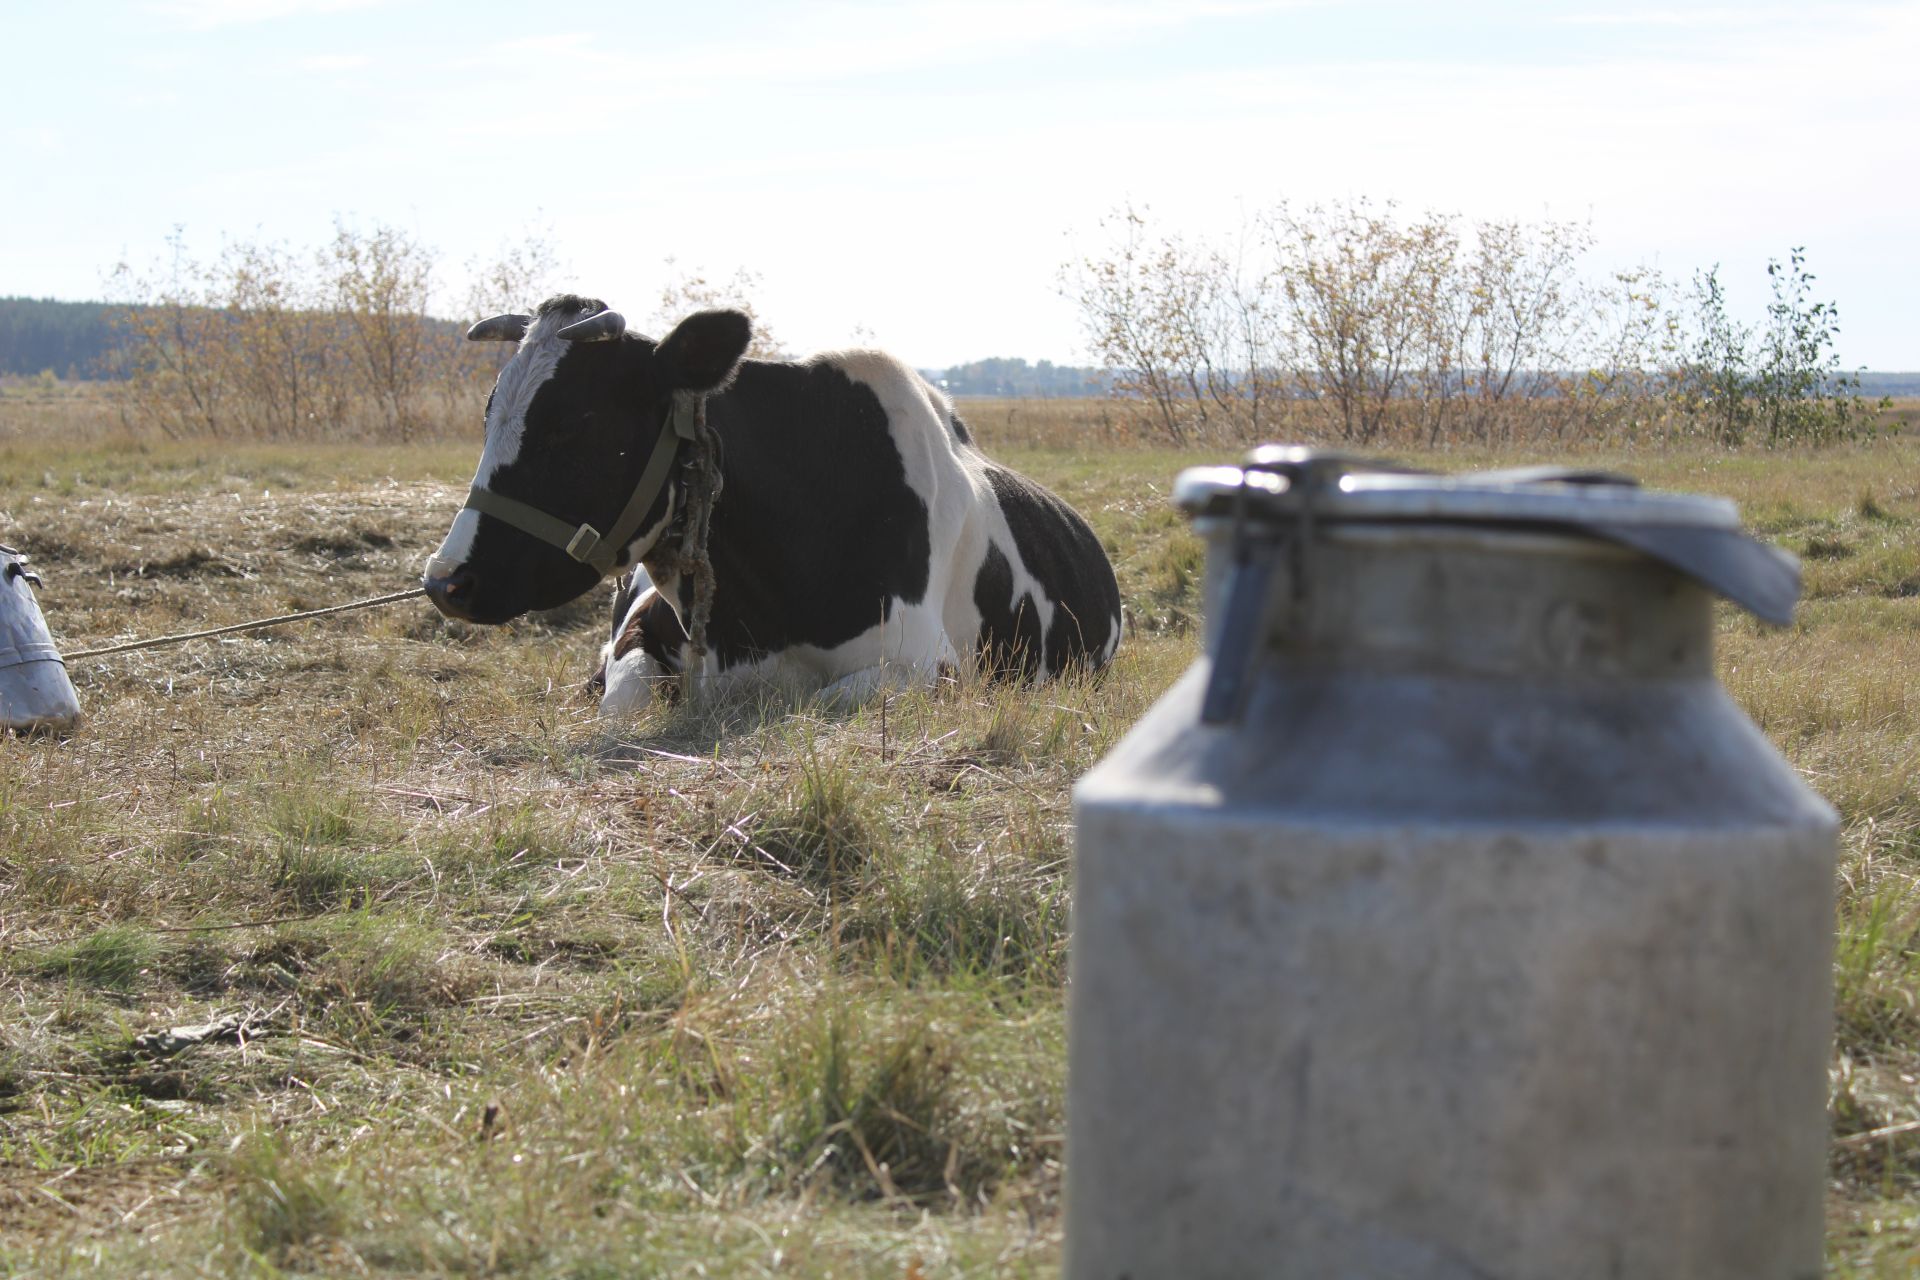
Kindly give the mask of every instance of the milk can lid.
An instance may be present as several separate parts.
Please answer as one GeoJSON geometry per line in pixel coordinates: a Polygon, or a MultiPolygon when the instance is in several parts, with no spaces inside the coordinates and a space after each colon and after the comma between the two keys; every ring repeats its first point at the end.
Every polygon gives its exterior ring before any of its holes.
{"type": "Polygon", "coordinates": [[[1626,545],[1675,568],[1769,622],[1788,624],[1800,587],[1799,563],[1792,555],[1744,533],[1734,503],[1717,497],[1644,490],[1632,478],[1608,472],[1555,467],[1442,475],[1334,451],[1267,444],[1251,451],[1241,466],[1202,466],[1182,471],[1174,487],[1173,502],[1194,517],[1231,517],[1237,522],[1283,533],[1324,523],[1440,523],[1567,533],[1626,545]]]}

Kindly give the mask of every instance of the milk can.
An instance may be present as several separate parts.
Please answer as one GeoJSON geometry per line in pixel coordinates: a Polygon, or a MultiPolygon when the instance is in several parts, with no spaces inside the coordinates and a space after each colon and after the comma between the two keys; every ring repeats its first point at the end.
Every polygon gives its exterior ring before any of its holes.
{"type": "Polygon", "coordinates": [[[1811,1280],[1821,1270],[1836,818],[1721,689],[1711,668],[1714,594],[1784,624],[1799,591],[1797,562],[1743,534],[1730,502],[1641,490],[1614,477],[1556,470],[1443,477],[1373,468],[1339,455],[1268,446],[1239,468],[1196,468],[1181,475],[1174,496],[1208,540],[1206,654],[1077,788],[1067,1137],[1067,1274],[1080,1280],[1240,1277],[1523,1280],[1811,1280]]]}
{"type": "Polygon", "coordinates": [[[26,568],[26,558],[12,548],[0,545],[0,726],[16,731],[63,729],[77,722],[80,712],[78,700],[31,589],[40,580],[26,568]]]}

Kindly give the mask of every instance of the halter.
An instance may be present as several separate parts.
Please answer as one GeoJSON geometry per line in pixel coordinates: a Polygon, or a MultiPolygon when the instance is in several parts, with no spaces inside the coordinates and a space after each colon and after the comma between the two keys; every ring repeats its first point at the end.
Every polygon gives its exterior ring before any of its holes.
{"type": "Polygon", "coordinates": [[[465,507],[494,518],[565,552],[572,559],[595,569],[602,579],[615,570],[617,556],[639,531],[640,523],[665,488],[682,441],[691,442],[697,438],[701,395],[676,391],[670,412],[630,499],[606,535],[584,522],[576,527],[529,504],[477,485],[470,488],[465,507]]]}

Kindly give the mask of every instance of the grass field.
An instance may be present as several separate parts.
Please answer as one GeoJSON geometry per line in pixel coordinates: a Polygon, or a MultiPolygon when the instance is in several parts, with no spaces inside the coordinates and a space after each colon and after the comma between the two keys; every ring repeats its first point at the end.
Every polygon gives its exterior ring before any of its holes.
{"type": "MultiPolygon", "coordinates": [[[[1063,421],[974,414],[995,453],[1057,488],[1089,516],[1114,554],[1133,628],[1111,678],[1039,690],[952,686],[834,714],[803,704],[665,710],[611,730],[579,692],[603,630],[601,599],[497,630],[449,624],[420,602],[249,638],[74,664],[89,721],[69,741],[0,741],[0,1272],[24,1274],[943,1276],[1051,1274],[1058,1262],[1069,788],[1192,658],[1198,547],[1164,500],[1172,474],[1202,457],[1071,441],[1063,421]],[[225,1017],[238,1029],[168,1055],[141,1035],[225,1017]]],[[[1795,628],[1773,633],[1728,610],[1720,622],[1723,677],[1744,706],[1843,814],[1830,1242],[1839,1274],[1904,1277],[1920,1265],[1920,441],[1906,439],[1816,454],[1654,452],[1601,458],[1657,484],[1733,496],[1760,531],[1805,556],[1810,597],[1795,628]]],[[[0,457],[0,538],[25,545],[46,577],[42,606],[66,649],[308,607],[408,586],[460,501],[476,448],[139,445],[26,433],[0,457]]]]}

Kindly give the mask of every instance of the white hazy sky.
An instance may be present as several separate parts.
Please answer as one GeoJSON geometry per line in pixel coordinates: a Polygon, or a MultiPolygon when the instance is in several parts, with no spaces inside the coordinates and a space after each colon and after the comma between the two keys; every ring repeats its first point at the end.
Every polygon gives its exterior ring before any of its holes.
{"type": "Polygon", "coordinates": [[[448,311],[457,310],[462,262],[492,254],[528,226],[544,229],[579,287],[638,317],[652,312],[669,258],[723,277],[744,266],[763,277],[758,307],[791,347],[838,346],[860,332],[923,367],[997,354],[1070,360],[1083,356],[1076,317],[1053,283],[1060,263],[1098,243],[1097,219],[1124,199],[1150,206],[1157,220],[1194,232],[1237,225],[1244,207],[1360,196],[1481,217],[1588,219],[1599,242],[1592,267],[1651,263],[1678,277],[1719,262],[1737,306],[1758,311],[1767,259],[1805,244],[1818,296],[1839,302],[1848,365],[1920,369],[1920,94],[1920,4],[1266,3],[1259,0],[905,0],[899,3],[497,4],[432,0],[156,0],[144,4],[0,3],[8,107],[0,122],[0,294],[96,298],[114,261],[154,262],[177,224],[197,253],[216,251],[223,235],[311,246],[328,239],[335,217],[400,225],[440,252],[448,311]]]}

